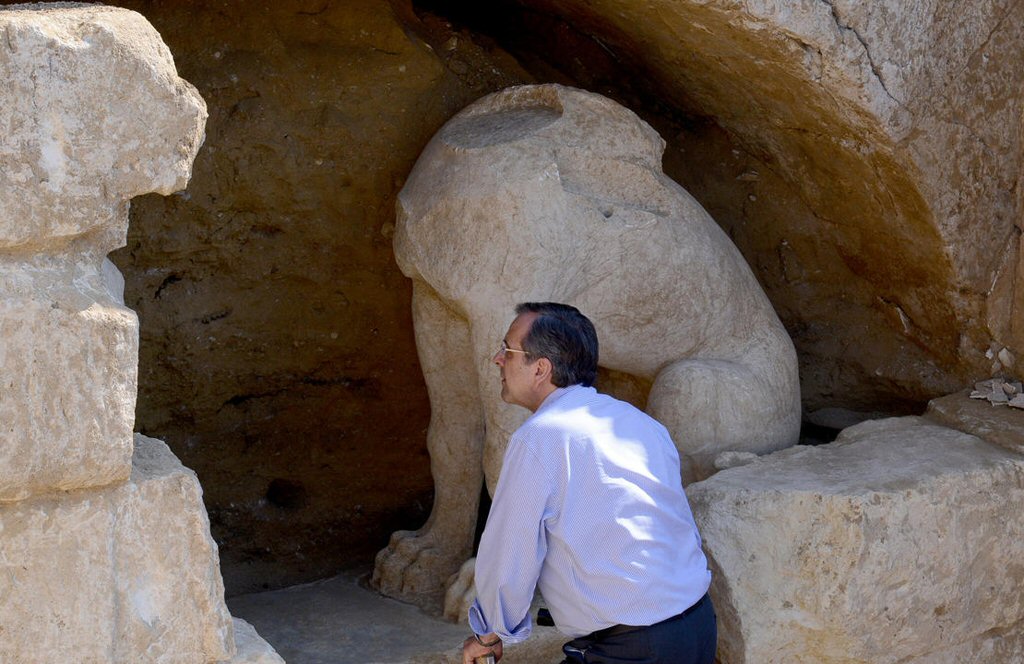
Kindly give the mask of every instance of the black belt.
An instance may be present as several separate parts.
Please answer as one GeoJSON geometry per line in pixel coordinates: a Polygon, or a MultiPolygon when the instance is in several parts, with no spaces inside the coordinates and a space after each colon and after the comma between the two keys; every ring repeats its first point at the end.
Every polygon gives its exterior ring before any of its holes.
{"type": "MultiPolygon", "coordinates": [[[[651,626],[640,626],[622,625],[620,624],[599,630],[581,638],[587,640],[599,641],[614,636],[628,633],[646,628],[651,626]]],[[[654,624],[660,624],[684,618],[702,606],[710,598],[706,592],[698,601],[681,613],[654,624]]]]}

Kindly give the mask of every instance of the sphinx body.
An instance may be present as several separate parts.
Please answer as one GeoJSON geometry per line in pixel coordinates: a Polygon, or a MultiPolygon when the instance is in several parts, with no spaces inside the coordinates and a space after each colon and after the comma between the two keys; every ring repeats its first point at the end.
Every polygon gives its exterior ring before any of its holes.
{"type": "Polygon", "coordinates": [[[427,145],[399,196],[395,249],[399,267],[412,281],[415,336],[432,407],[428,441],[436,500],[427,525],[415,532],[400,531],[378,556],[373,580],[383,592],[426,605],[440,595],[448,578],[471,555],[481,484],[493,493],[508,437],[529,414],[500,400],[500,376],[491,361],[519,301],[557,301],[575,305],[593,321],[600,337],[600,366],[650,383],[646,409],[669,429],[679,449],[684,483],[702,479],[714,472],[714,457],[725,451],[770,452],[797,442],[801,404],[794,346],[743,257],[701,206],[660,170],[664,141],[632,112],[598,95],[556,85],[514,87],[481,99],[451,119],[427,145]]]}

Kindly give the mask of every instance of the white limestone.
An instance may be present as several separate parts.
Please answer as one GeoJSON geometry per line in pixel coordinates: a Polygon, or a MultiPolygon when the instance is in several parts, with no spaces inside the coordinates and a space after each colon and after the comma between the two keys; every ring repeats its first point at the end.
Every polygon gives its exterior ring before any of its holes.
{"type": "Polygon", "coordinates": [[[119,294],[111,293],[100,271],[100,260],[65,260],[43,257],[27,262],[0,261],[0,368],[0,502],[23,499],[34,493],[99,486],[127,479],[130,471],[137,378],[138,326],[136,314],[119,303],[119,294]]]}
{"type": "Polygon", "coordinates": [[[202,138],[207,109],[195,89],[177,76],[171,55],[152,26],[140,14],[115,8],[64,3],[56,5],[17,5],[0,10],[0,303],[0,368],[0,502],[16,501],[41,492],[93,487],[128,479],[137,386],[138,323],[135,314],[123,306],[123,280],[104,255],[124,243],[130,197],[149,192],[170,193],[185,186],[202,138]]]}
{"type": "Polygon", "coordinates": [[[1024,496],[1024,457],[918,417],[869,421],[845,430],[835,443],[818,447],[797,447],[772,454],[755,463],[724,471],[687,489],[714,573],[712,592],[719,618],[721,660],[733,664],[812,663],[977,662],[1013,660],[988,659],[981,653],[1021,653],[1020,623],[1024,617],[1024,525],[1019,513],[1024,496]]]}
{"type": "Polygon", "coordinates": [[[90,5],[16,5],[0,11],[0,99],[0,248],[55,246],[88,232],[100,230],[110,238],[106,252],[122,244],[127,228],[127,199],[152,191],[167,194],[185,188],[194,157],[202,142],[206,105],[193,87],[177,76],[171,54],[151,25],[140,14],[115,8],[90,5]]]}
{"type": "Polygon", "coordinates": [[[234,653],[231,618],[224,603],[216,546],[211,537],[199,485],[193,472],[183,467],[162,442],[139,435],[136,440],[130,481],[113,487],[54,493],[0,507],[0,626],[0,661],[159,662],[211,662],[231,658],[234,653]]]}
{"type": "Polygon", "coordinates": [[[237,650],[235,655],[227,664],[284,664],[284,660],[277,653],[256,631],[254,627],[246,621],[239,618],[233,618],[234,636],[237,650]]]}
{"type": "Polygon", "coordinates": [[[137,388],[138,320],[124,305],[124,280],[105,254],[124,243],[130,197],[154,191],[166,194],[184,187],[203,134],[206,106],[193,88],[177,76],[169,51],[146,20],[132,11],[97,6],[61,3],[0,9],[0,487],[0,662],[166,663],[281,662],[249,626],[243,626],[243,653],[237,656],[232,621],[225,605],[217,552],[195,474],[181,465],[163,442],[132,434],[137,388]]]}

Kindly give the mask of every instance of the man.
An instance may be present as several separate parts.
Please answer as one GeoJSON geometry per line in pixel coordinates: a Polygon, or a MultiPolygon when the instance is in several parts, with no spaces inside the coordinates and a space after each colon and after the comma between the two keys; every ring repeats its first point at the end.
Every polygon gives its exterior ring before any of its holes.
{"type": "Polygon", "coordinates": [[[717,630],[714,611],[707,593],[711,575],[681,482],[678,453],[665,428],[637,408],[594,391],[599,347],[593,323],[572,306],[554,303],[522,303],[493,361],[500,367],[502,400],[527,408],[534,413],[511,437],[478,553],[475,572],[477,598],[470,610],[470,625],[475,634],[463,643],[463,664],[492,651],[500,660],[504,644],[525,641],[532,629],[529,609],[535,587],[539,587],[558,629],[569,636],[563,664],[632,662],[684,664],[711,664],[715,657],[717,630]]]}

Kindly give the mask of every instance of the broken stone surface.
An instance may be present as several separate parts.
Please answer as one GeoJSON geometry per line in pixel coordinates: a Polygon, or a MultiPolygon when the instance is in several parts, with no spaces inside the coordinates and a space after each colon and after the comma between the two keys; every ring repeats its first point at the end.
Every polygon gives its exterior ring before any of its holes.
{"type": "Polygon", "coordinates": [[[130,481],[114,487],[55,493],[0,507],[0,555],[5,571],[0,577],[0,661],[163,662],[210,662],[228,659],[234,655],[231,618],[225,606],[216,546],[211,537],[200,486],[193,472],[183,467],[163,442],[137,434],[130,481]]]}
{"type": "Polygon", "coordinates": [[[224,664],[284,664],[284,660],[277,653],[271,645],[257,633],[254,627],[246,621],[236,617],[233,621],[233,628],[236,653],[234,657],[229,660],[224,664]]]}
{"type": "Polygon", "coordinates": [[[976,383],[974,388],[969,395],[971,399],[984,399],[996,406],[1008,405],[1015,408],[1024,408],[1024,393],[1021,382],[997,377],[976,383]]]}
{"type": "Polygon", "coordinates": [[[0,61],[0,218],[0,248],[60,246],[70,238],[98,230],[108,251],[124,244],[128,218],[125,202],[134,196],[151,192],[169,194],[186,186],[195,154],[202,142],[206,105],[192,86],[177,76],[171,54],[154,28],[141,15],[124,9],[62,2],[56,5],[13,5],[0,12],[0,43],[5,44],[0,61]]]}
{"type": "Polygon", "coordinates": [[[768,452],[794,444],[799,435],[800,405],[796,356],[790,339],[742,256],[700,204],[661,171],[664,140],[631,111],[600,95],[558,85],[518,86],[480,99],[450,120],[427,145],[399,196],[394,252],[401,270],[414,281],[414,323],[433,414],[427,440],[436,492],[432,515],[423,531],[397,533],[378,557],[374,580],[386,594],[432,603],[471,552],[477,495],[482,478],[493,493],[508,438],[529,412],[502,402],[499,372],[491,361],[520,301],[560,301],[576,306],[593,321],[601,343],[601,366],[651,382],[646,409],[667,427],[679,447],[684,481],[714,473],[713,460],[722,451],[768,452]],[[729,408],[707,407],[728,400],[729,408]]]}
{"type": "Polygon", "coordinates": [[[38,257],[30,261],[9,261],[0,257],[0,366],[3,370],[0,395],[0,502],[20,500],[34,493],[99,486],[127,479],[131,470],[132,438],[137,381],[138,317],[121,303],[121,296],[109,286],[111,265],[94,256],[73,261],[62,257],[38,257]]]}
{"type": "MultiPolygon", "coordinates": [[[[931,400],[924,416],[950,428],[957,429],[1015,452],[1024,454],[1024,413],[1014,408],[995,408],[985,400],[980,400],[968,395],[969,390],[931,400]]],[[[1019,395],[1015,399],[1024,401],[1019,395]]],[[[1012,400],[1009,405],[1015,405],[1012,400]]]]}
{"type": "Polygon", "coordinates": [[[129,197],[153,191],[169,193],[184,186],[203,135],[205,104],[192,87],[177,76],[169,51],[151,25],[137,13],[115,8],[65,3],[54,5],[15,5],[0,11],[0,173],[0,329],[3,382],[0,386],[0,502],[18,500],[39,492],[85,488],[128,479],[137,388],[138,324],[135,314],[123,306],[123,280],[104,255],[125,241],[129,197]]]}
{"type": "Polygon", "coordinates": [[[971,653],[966,662],[990,661],[969,650],[975,645],[991,652],[1019,652],[1020,639],[1011,633],[1024,617],[1024,522],[1019,507],[1024,497],[1024,457],[922,418],[908,417],[866,422],[845,430],[834,443],[817,447],[797,447],[774,453],[751,465],[726,470],[687,489],[713,570],[712,592],[719,620],[721,660],[736,664],[787,662],[824,664],[844,662],[952,661],[950,653],[971,653]],[[992,635],[1010,635],[996,643],[992,635]]]}

